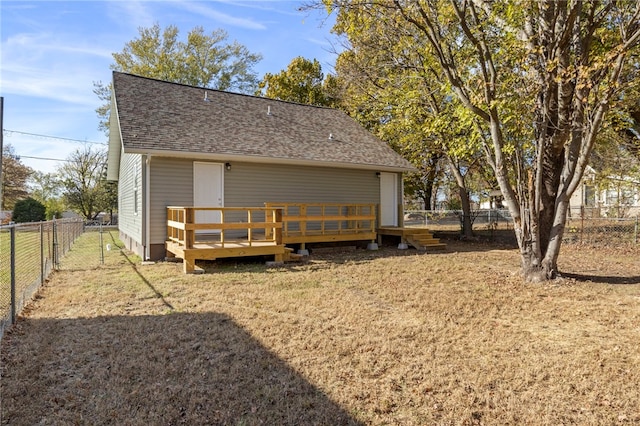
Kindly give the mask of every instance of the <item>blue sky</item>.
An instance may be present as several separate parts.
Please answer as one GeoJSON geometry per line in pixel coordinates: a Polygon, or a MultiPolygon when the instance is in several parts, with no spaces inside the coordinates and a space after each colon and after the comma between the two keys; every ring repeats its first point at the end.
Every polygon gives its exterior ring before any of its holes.
{"type": "Polygon", "coordinates": [[[106,143],[106,135],[97,129],[98,119],[94,111],[101,103],[93,91],[93,81],[109,82],[111,78],[112,53],[121,51],[126,42],[138,37],[138,27],[149,27],[158,22],[162,28],[175,24],[183,35],[196,26],[202,26],[207,33],[219,28],[227,30],[229,42],[236,40],[244,45],[253,53],[261,53],[264,59],[254,68],[260,78],[267,72],[275,73],[285,68],[295,56],[319,59],[325,73],[330,72],[335,61],[332,45],[336,42],[330,31],[333,20],[323,11],[299,11],[302,2],[292,1],[58,1],[1,0],[0,5],[0,94],[4,99],[4,145],[11,144],[23,163],[37,170],[53,173],[60,162],[26,158],[31,157],[63,159],[83,144],[78,142],[32,136],[23,133],[46,135],[83,141],[106,143]]]}

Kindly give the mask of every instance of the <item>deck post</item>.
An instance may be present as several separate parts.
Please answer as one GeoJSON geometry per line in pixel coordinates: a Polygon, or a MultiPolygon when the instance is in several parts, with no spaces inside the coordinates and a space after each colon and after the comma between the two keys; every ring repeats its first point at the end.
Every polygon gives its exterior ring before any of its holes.
{"type": "MultiPolygon", "coordinates": [[[[247,230],[247,235],[248,243],[250,247],[252,246],[253,236],[253,230],[250,226],[247,230]]],[[[251,224],[252,222],[252,212],[250,208],[248,211],[247,209],[247,224],[251,224]]],[[[265,212],[265,216],[267,216],[266,214],[265,212]]]]}
{"type": "MultiPolygon", "coordinates": [[[[223,248],[224,246],[225,248],[225,230],[224,225],[220,230],[220,242],[223,248]]],[[[225,222],[225,212],[224,210],[220,210],[220,222],[223,226],[225,222]]]]}
{"type": "MultiPolygon", "coordinates": [[[[304,217],[304,219],[301,219],[299,226],[301,235],[304,236],[306,235],[307,226],[307,222],[306,218],[307,214],[307,205],[305,204],[300,204],[298,207],[300,217],[304,217]]],[[[322,211],[324,215],[324,207],[322,207],[322,211]]]]}
{"type": "MultiPolygon", "coordinates": [[[[269,203],[264,203],[266,209],[265,212],[265,223],[270,223],[274,222],[274,212],[270,207],[269,203]]],[[[264,230],[265,234],[265,239],[270,239],[271,237],[272,232],[272,228],[268,227],[267,226],[264,230]]]]}
{"type": "MultiPolygon", "coordinates": [[[[282,245],[283,243],[282,234],[283,233],[281,225],[280,227],[275,227],[274,232],[275,241],[276,245],[282,245]]],[[[275,223],[278,224],[278,223],[282,225],[283,216],[282,209],[278,208],[274,210],[275,218],[275,223]]]]}
{"type": "MultiPolygon", "coordinates": [[[[283,216],[282,209],[278,208],[275,212],[275,222],[280,224],[281,226],[274,229],[275,233],[275,242],[277,246],[283,246],[283,241],[282,236],[283,232],[282,225],[283,216]]],[[[274,261],[277,263],[284,263],[284,248],[283,251],[274,255],[274,261]]]]}
{"type": "Polygon", "coordinates": [[[190,226],[186,226],[194,224],[195,220],[195,213],[193,207],[186,207],[185,210],[184,224],[185,224],[185,231],[184,239],[185,249],[192,249],[194,245],[195,241],[195,232],[190,226]]]}
{"type": "Polygon", "coordinates": [[[194,273],[195,269],[195,259],[192,259],[191,256],[185,256],[183,260],[183,271],[185,274],[194,273]]]}

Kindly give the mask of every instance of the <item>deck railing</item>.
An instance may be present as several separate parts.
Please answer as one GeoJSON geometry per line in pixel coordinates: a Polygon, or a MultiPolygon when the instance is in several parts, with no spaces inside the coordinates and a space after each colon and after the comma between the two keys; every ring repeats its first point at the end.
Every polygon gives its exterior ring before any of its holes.
{"type": "Polygon", "coordinates": [[[266,208],[282,209],[282,219],[283,223],[282,236],[284,244],[292,243],[320,242],[342,240],[367,240],[376,238],[376,228],[377,208],[376,204],[330,203],[265,203],[266,208]]]}
{"type": "Polygon", "coordinates": [[[250,247],[256,244],[272,243],[278,245],[282,245],[282,209],[267,207],[253,207],[249,208],[233,207],[194,207],[168,206],[167,211],[167,236],[168,240],[181,246],[185,249],[193,249],[196,242],[209,243],[214,243],[217,247],[224,248],[226,244],[237,244],[240,239],[250,247]]]}

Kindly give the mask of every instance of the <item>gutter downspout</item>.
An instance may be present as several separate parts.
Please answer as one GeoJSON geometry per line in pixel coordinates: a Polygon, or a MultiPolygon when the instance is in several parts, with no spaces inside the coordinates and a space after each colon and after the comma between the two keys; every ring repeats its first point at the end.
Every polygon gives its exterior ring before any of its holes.
{"type": "Polygon", "coordinates": [[[144,242],[145,242],[144,253],[145,260],[150,260],[150,239],[151,229],[150,231],[151,222],[150,218],[151,214],[150,210],[151,206],[150,197],[150,171],[151,155],[146,153],[145,168],[144,184],[145,192],[144,196],[145,198],[145,205],[144,212],[145,210],[144,221],[145,225],[144,242]]]}

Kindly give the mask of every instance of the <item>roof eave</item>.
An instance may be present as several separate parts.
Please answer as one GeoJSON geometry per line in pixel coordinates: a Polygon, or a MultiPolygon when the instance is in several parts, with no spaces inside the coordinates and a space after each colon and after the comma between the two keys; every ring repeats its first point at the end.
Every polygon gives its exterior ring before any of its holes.
{"type": "Polygon", "coordinates": [[[117,107],[114,94],[112,96],[109,123],[109,139],[107,161],[107,180],[111,181],[115,181],[119,180],[120,159],[123,148],[120,126],[117,111],[117,107]]]}
{"type": "Polygon", "coordinates": [[[376,164],[371,164],[344,162],[336,162],[301,159],[271,157],[252,155],[225,154],[223,153],[199,153],[180,151],[154,150],[130,148],[125,150],[126,153],[147,155],[163,157],[212,161],[225,162],[231,162],[235,161],[240,162],[282,165],[295,165],[352,169],[380,171],[401,173],[406,172],[418,171],[409,164],[407,166],[376,164]]]}

